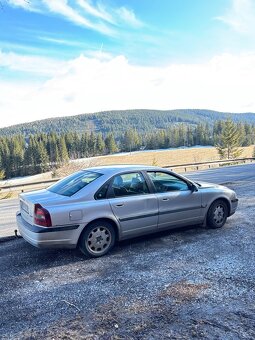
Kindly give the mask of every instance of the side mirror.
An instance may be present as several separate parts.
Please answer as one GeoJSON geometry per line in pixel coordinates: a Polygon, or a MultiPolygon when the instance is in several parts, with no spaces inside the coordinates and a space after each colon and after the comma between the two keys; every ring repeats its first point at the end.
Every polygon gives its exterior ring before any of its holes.
{"type": "Polygon", "coordinates": [[[193,183],[190,183],[190,188],[192,192],[197,192],[198,190],[197,186],[193,183]]]}

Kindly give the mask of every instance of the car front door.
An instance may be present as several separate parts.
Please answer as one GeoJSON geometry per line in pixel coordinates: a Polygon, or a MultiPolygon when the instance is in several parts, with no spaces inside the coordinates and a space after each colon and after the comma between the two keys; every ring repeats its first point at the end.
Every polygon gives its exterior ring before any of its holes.
{"type": "Polygon", "coordinates": [[[148,171],[147,173],[154,186],[158,202],[159,209],[158,226],[160,228],[165,228],[174,227],[180,225],[184,225],[195,224],[203,221],[201,205],[201,193],[194,188],[193,188],[184,180],[168,172],[152,171],[148,171]]]}
{"type": "Polygon", "coordinates": [[[134,236],[157,230],[158,216],[158,203],[156,195],[150,191],[143,175],[139,172],[133,172],[131,173],[125,173],[115,176],[113,179],[109,189],[110,195],[109,201],[114,214],[119,221],[121,228],[122,238],[134,236]]]}

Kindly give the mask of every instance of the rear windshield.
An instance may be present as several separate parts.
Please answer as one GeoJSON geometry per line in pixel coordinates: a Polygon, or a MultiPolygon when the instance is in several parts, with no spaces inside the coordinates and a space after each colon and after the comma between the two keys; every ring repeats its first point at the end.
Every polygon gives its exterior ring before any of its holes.
{"type": "Polygon", "coordinates": [[[89,171],[79,171],[65,178],[50,186],[47,190],[60,195],[69,196],[69,197],[76,193],[87,185],[95,180],[102,175],[98,173],[89,171]]]}

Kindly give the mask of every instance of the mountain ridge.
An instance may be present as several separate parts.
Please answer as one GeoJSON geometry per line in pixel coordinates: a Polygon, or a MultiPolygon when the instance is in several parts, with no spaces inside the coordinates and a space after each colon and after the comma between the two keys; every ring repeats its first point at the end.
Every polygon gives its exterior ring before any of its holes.
{"type": "Polygon", "coordinates": [[[121,135],[125,131],[130,128],[135,128],[138,132],[143,133],[148,132],[154,129],[165,129],[171,124],[178,124],[182,123],[190,125],[196,125],[200,123],[206,123],[211,127],[216,120],[224,120],[230,117],[233,121],[246,123],[255,125],[255,113],[232,113],[203,109],[186,109],[164,110],[136,109],[130,110],[119,110],[105,111],[93,113],[79,114],[78,115],[49,118],[26,123],[17,124],[8,127],[0,128],[0,136],[9,136],[17,134],[27,135],[31,134],[56,132],[59,134],[69,132],[77,132],[78,134],[86,132],[100,132],[104,134],[111,132],[121,135]]]}

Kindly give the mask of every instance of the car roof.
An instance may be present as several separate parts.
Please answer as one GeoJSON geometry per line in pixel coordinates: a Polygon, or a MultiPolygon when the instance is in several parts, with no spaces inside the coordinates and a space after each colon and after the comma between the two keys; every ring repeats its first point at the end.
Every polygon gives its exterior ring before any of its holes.
{"type": "Polygon", "coordinates": [[[116,165],[102,166],[87,168],[83,170],[86,170],[98,172],[103,174],[112,175],[116,174],[120,172],[131,171],[153,170],[157,170],[161,169],[162,171],[162,168],[153,166],[143,165],[133,165],[127,164],[129,165],[116,165]]]}

